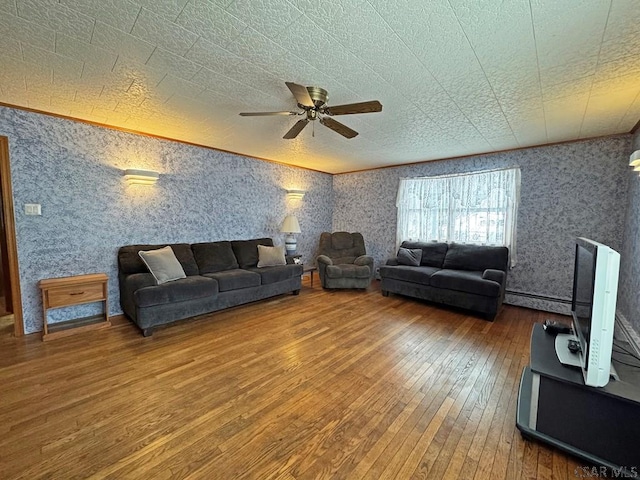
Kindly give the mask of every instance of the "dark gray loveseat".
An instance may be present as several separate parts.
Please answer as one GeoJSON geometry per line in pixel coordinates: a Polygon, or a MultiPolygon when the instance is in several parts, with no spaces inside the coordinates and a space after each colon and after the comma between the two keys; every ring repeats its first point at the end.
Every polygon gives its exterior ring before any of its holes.
{"type": "Polygon", "coordinates": [[[504,298],[508,267],[509,253],[506,247],[468,245],[464,244],[429,242],[404,242],[402,248],[422,250],[422,257],[419,266],[400,265],[397,257],[389,260],[380,269],[382,295],[387,296],[390,292],[471,310],[481,313],[487,318],[492,320],[498,313],[504,298]]]}
{"type": "Polygon", "coordinates": [[[120,301],[124,313],[137,324],[145,336],[151,335],[154,327],[160,325],[289,292],[298,294],[301,286],[302,265],[291,264],[258,268],[258,245],[273,246],[272,238],[189,244],[170,244],[187,277],[158,285],[138,254],[142,250],[155,250],[168,245],[133,245],[121,247],[118,254],[120,301]]]}

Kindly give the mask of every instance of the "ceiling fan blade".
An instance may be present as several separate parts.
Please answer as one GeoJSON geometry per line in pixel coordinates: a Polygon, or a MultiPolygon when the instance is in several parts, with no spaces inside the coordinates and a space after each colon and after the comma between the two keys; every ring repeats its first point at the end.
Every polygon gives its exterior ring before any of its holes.
{"type": "Polygon", "coordinates": [[[320,123],[336,132],[345,137],[349,139],[355,137],[359,133],[351,129],[345,125],[329,117],[320,118],[320,123]]]}
{"type": "Polygon", "coordinates": [[[298,112],[286,111],[282,111],[280,112],[247,112],[239,113],[240,116],[268,116],[281,115],[285,116],[296,115],[300,114],[298,112]]]}
{"type": "Polygon", "coordinates": [[[298,104],[309,107],[315,107],[313,100],[312,100],[306,87],[292,82],[285,82],[287,86],[295,97],[298,104]]]}
{"type": "Polygon", "coordinates": [[[350,114],[369,113],[378,112],[382,111],[382,105],[378,100],[364,102],[348,104],[333,106],[325,108],[324,113],[331,115],[343,115],[350,114]]]}
{"type": "Polygon", "coordinates": [[[304,128],[308,123],[310,121],[306,119],[304,119],[297,121],[295,125],[282,137],[285,139],[294,139],[304,128]]]}

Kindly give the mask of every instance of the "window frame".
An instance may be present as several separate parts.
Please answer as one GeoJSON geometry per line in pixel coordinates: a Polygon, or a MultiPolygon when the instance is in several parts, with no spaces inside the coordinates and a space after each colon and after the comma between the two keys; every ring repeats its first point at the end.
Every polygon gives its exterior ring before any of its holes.
{"type": "Polygon", "coordinates": [[[516,229],[520,195],[521,172],[519,167],[508,168],[426,177],[401,178],[398,189],[397,202],[396,249],[404,240],[454,242],[481,245],[505,245],[510,249],[511,265],[515,265],[517,233],[516,229]],[[477,240],[469,240],[471,226],[477,222],[470,219],[470,215],[482,216],[485,212],[484,220],[487,224],[477,240]],[[469,191],[469,184],[485,181],[481,192],[477,190],[469,191]],[[490,228],[494,216],[496,225],[503,225],[500,229],[490,228]],[[428,231],[427,236],[436,238],[420,238],[428,231]],[[410,218],[418,216],[412,223],[410,218]],[[462,224],[457,230],[455,224],[462,224]],[[465,184],[468,188],[462,191],[465,184]],[[496,194],[501,189],[502,193],[496,194]],[[409,230],[412,224],[414,228],[409,230]]]}

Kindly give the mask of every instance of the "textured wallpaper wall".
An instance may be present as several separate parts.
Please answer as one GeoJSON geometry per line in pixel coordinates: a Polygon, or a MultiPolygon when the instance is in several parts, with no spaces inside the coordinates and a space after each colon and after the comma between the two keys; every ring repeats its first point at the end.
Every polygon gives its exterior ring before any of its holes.
{"type": "MultiPolygon", "coordinates": [[[[298,251],[307,259],[313,258],[320,233],[332,227],[332,176],[178,143],[125,133],[29,112],[0,107],[0,134],[9,138],[19,261],[26,333],[41,330],[41,301],[37,281],[44,278],[106,271],[109,276],[110,315],[121,313],[118,294],[116,253],[119,246],[136,243],[200,242],[227,239],[245,239],[269,236],[278,244],[284,244],[284,235],[280,233],[280,224],[287,213],[297,214],[303,234],[298,235],[298,251]],[[122,174],[125,168],[146,168],[160,171],[160,181],[153,187],[127,185],[122,174]],[[300,201],[286,200],[285,188],[306,189],[306,196],[300,201]],[[25,216],[24,203],[41,203],[43,216],[25,216]]],[[[56,322],[79,312],[57,311],[50,317],[56,322]]]]}
{"type": "MultiPolygon", "coordinates": [[[[618,309],[633,326],[640,336],[640,291],[640,176],[627,166],[626,176],[628,180],[628,199],[626,212],[624,242],[621,254],[621,272],[619,282],[618,309]]],[[[627,161],[633,151],[640,149],[640,130],[634,136],[626,157],[627,161]]]]}
{"type": "Polygon", "coordinates": [[[395,246],[396,211],[395,202],[399,179],[403,177],[430,176],[517,166],[521,168],[521,198],[518,221],[517,246],[517,264],[509,274],[507,288],[515,293],[507,296],[508,303],[563,313],[569,313],[568,305],[547,299],[570,299],[572,287],[574,240],[577,236],[588,237],[606,244],[620,251],[623,244],[624,216],[627,201],[628,159],[631,142],[630,134],[592,140],[435,162],[334,176],[334,201],[333,230],[360,231],[364,236],[368,250],[375,258],[378,265],[394,254],[395,246]]]}
{"type": "MultiPolygon", "coordinates": [[[[522,190],[518,226],[518,263],[510,273],[508,288],[518,294],[508,296],[508,303],[566,313],[568,305],[547,300],[570,298],[574,237],[586,236],[608,244],[622,252],[620,310],[640,332],[640,301],[635,294],[640,288],[640,180],[627,166],[630,152],[640,147],[640,135],[626,135],[518,151],[333,176],[182,144],[130,134],[0,106],[0,134],[9,137],[25,329],[27,333],[41,330],[41,304],[37,281],[42,278],[106,271],[110,277],[110,314],[120,314],[117,280],[116,253],[118,246],[134,243],[191,242],[269,236],[283,244],[279,226],[286,213],[296,213],[303,231],[298,237],[299,250],[307,260],[314,257],[320,232],[327,230],[361,231],[378,265],[394,254],[396,213],[395,200],[399,178],[521,166],[522,190]],[[124,168],[152,168],[162,174],[155,187],[128,186],[123,178],[124,168]],[[303,200],[292,203],[285,198],[285,188],[298,188],[308,191],[303,200]],[[24,216],[24,203],[41,203],[43,216],[24,216]]],[[[52,316],[56,321],[77,313],[62,310],[52,316]]]]}

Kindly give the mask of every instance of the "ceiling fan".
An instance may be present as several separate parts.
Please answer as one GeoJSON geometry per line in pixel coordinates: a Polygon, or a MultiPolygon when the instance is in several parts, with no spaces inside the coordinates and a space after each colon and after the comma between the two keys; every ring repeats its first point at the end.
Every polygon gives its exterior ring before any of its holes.
{"type": "Polygon", "coordinates": [[[282,137],[286,139],[294,139],[310,121],[318,120],[323,125],[349,139],[358,136],[357,132],[330,117],[337,115],[368,113],[378,112],[382,111],[382,105],[378,100],[333,106],[327,106],[328,94],[325,89],[311,86],[307,87],[291,82],[285,82],[297,101],[297,106],[303,111],[261,112],[243,112],[238,115],[245,116],[300,115],[306,116],[300,120],[282,137]]]}

